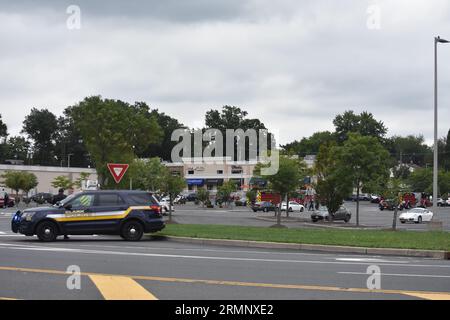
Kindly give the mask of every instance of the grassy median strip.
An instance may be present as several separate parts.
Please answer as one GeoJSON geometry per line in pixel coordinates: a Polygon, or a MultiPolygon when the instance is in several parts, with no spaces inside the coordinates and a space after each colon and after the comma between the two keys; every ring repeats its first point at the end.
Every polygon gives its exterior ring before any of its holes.
{"type": "Polygon", "coordinates": [[[199,238],[222,239],[264,241],[271,242],[296,243],[347,246],[381,248],[417,249],[432,250],[445,250],[450,251],[450,232],[425,231],[423,232],[415,231],[396,231],[370,230],[348,230],[326,229],[310,229],[306,228],[292,229],[283,229],[263,227],[253,227],[218,225],[169,224],[162,232],[156,233],[161,235],[199,238]]]}

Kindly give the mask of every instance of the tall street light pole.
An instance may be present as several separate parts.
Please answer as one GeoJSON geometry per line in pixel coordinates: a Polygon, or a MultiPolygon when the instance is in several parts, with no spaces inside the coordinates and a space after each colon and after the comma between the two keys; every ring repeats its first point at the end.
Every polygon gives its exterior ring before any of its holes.
{"type": "Polygon", "coordinates": [[[437,93],[438,95],[437,74],[437,47],[438,43],[449,43],[450,41],[443,39],[439,37],[435,37],[434,48],[434,154],[433,177],[433,209],[435,212],[437,208],[438,190],[438,100],[437,93]]]}
{"type": "Polygon", "coordinates": [[[74,154],[72,153],[71,153],[67,155],[68,157],[68,163],[67,164],[69,169],[70,167],[70,157],[74,154]]]}

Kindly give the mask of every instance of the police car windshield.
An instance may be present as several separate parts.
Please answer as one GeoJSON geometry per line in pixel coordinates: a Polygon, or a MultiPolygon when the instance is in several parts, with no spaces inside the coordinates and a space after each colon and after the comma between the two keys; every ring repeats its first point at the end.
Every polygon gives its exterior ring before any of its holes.
{"type": "Polygon", "coordinates": [[[62,200],[55,204],[53,205],[56,206],[64,206],[66,204],[75,197],[75,194],[73,194],[66,197],[66,198],[62,200]]]}

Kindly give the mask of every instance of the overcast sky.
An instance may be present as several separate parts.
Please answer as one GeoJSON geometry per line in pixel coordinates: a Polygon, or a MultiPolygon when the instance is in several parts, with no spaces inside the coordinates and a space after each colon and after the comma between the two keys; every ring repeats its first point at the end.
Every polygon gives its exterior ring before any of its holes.
{"type": "MultiPolygon", "coordinates": [[[[429,143],[433,137],[433,37],[439,35],[450,40],[450,1],[446,0],[319,0],[309,1],[287,0],[247,0],[83,1],[2,1],[0,5],[0,112],[11,134],[19,134],[24,117],[32,107],[47,108],[59,116],[66,106],[74,104],[90,94],[132,102],[143,101],[178,119],[189,127],[202,127],[206,110],[227,105],[235,105],[247,110],[250,117],[258,117],[271,130],[279,133],[278,141],[284,143],[310,135],[317,130],[333,130],[332,118],[348,109],[371,112],[388,126],[389,134],[423,134],[429,143]],[[68,29],[67,20],[75,17],[66,12],[70,4],[78,5],[81,11],[81,29],[68,29]]],[[[450,127],[450,44],[439,46],[440,113],[438,134],[443,137],[450,127]]]]}

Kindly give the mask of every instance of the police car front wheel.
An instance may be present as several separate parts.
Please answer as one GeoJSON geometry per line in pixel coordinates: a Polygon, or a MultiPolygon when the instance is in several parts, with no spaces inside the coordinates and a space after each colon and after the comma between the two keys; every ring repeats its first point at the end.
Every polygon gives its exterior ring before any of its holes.
{"type": "Polygon", "coordinates": [[[58,228],[56,224],[50,221],[43,221],[37,226],[36,230],[36,234],[39,240],[47,242],[54,241],[55,241],[58,234],[58,228]]]}
{"type": "Polygon", "coordinates": [[[142,238],[144,231],[144,229],[141,223],[137,221],[129,221],[124,223],[121,230],[121,237],[126,240],[129,241],[138,241],[142,238]]]}

